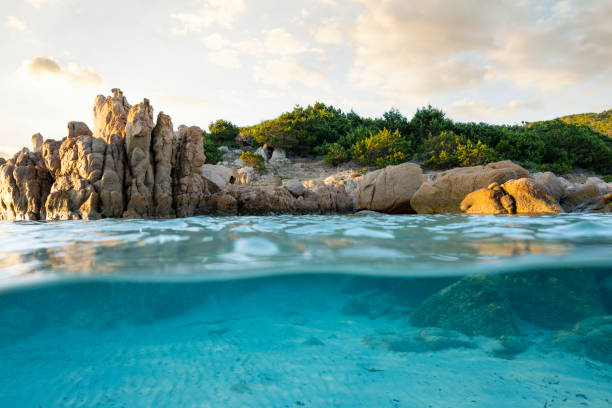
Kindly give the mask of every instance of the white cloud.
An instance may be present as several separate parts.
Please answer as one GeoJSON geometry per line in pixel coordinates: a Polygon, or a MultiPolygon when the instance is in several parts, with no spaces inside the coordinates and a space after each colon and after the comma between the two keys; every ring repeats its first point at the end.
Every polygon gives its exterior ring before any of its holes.
{"type": "Polygon", "coordinates": [[[339,23],[336,19],[330,19],[325,21],[320,25],[312,29],[312,34],[314,39],[318,42],[325,45],[342,45],[344,42],[344,36],[339,23]]]}
{"type": "Polygon", "coordinates": [[[20,31],[25,31],[27,28],[25,22],[14,16],[8,16],[6,20],[6,26],[9,28],[14,29],[20,31]]]}
{"type": "Polygon", "coordinates": [[[318,3],[334,7],[338,5],[337,1],[335,0],[314,0],[315,3],[318,3]]]}
{"type": "Polygon", "coordinates": [[[513,100],[502,106],[492,106],[483,101],[473,101],[465,98],[455,101],[448,109],[449,116],[455,119],[474,121],[486,121],[495,118],[503,118],[512,115],[518,111],[524,109],[537,110],[542,108],[541,102],[522,102],[517,100],[513,100]]]}
{"type": "Polygon", "coordinates": [[[300,64],[292,57],[283,57],[277,59],[267,60],[263,63],[256,66],[254,70],[254,79],[259,82],[281,88],[287,88],[294,83],[302,84],[310,87],[321,86],[325,83],[325,76],[323,72],[315,68],[310,67],[306,65],[300,64]]]}
{"type": "Polygon", "coordinates": [[[24,0],[25,2],[26,3],[36,8],[39,8],[47,4],[53,3],[56,0],[24,0]]]}
{"type": "Polygon", "coordinates": [[[81,67],[75,64],[69,64],[63,68],[54,58],[47,56],[38,56],[24,63],[25,72],[32,77],[40,79],[63,80],[67,80],[73,84],[82,85],[101,85],[105,82],[100,75],[94,72],[88,67],[81,67]]]}
{"type": "Polygon", "coordinates": [[[309,51],[309,47],[304,43],[297,39],[283,28],[277,28],[269,30],[263,30],[261,38],[253,38],[241,41],[231,41],[224,37],[218,33],[214,33],[202,39],[201,41],[209,51],[209,62],[228,68],[239,68],[241,65],[240,56],[245,55],[290,56],[304,53],[309,51]]]}
{"type": "Polygon", "coordinates": [[[193,12],[189,13],[174,13],[170,16],[179,22],[180,26],[171,30],[172,34],[177,35],[184,35],[190,32],[194,32],[198,33],[213,25],[219,25],[226,28],[231,28],[237,19],[246,9],[246,4],[244,0],[202,0],[198,3],[202,6],[193,12]]]}

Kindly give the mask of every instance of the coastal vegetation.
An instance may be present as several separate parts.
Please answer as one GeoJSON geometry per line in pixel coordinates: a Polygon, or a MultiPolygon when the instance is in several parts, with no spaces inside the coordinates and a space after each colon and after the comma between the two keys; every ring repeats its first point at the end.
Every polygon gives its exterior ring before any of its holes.
{"type": "Polygon", "coordinates": [[[318,102],[306,107],[298,106],[276,118],[251,126],[239,128],[229,121],[219,120],[209,125],[209,132],[204,135],[206,155],[214,162],[221,160],[217,148],[221,145],[235,146],[240,145],[261,146],[265,144],[272,148],[281,149],[292,155],[303,156],[322,155],[328,165],[336,165],[352,160],[361,165],[383,167],[412,160],[421,161],[426,168],[446,169],[458,166],[472,166],[503,160],[512,160],[534,171],[552,171],[559,174],[569,173],[577,167],[605,174],[612,174],[612,111],[595,114],[573,115],[554,120],[513,125],[496,125],[485,123],[465,123],[452,121],[442,110],[429,106],[417,110],[410,120],[397,109],[392,109],[377,118],[362,117],[353,111],[345,112],[332,106],[318,102]]]}

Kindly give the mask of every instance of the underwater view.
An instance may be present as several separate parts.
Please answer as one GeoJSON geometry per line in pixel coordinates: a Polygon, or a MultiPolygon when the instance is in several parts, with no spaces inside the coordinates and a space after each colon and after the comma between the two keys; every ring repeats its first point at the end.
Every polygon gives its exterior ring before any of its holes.
{"type": "Polygon", "coordinates": [[[0,407],[446,407],[612,407],[612,215],[564,214],[538,217],[425,215],[206,217],[166,220],[112,220],[53,223],[30,221],[0,223],[0,407]]]}

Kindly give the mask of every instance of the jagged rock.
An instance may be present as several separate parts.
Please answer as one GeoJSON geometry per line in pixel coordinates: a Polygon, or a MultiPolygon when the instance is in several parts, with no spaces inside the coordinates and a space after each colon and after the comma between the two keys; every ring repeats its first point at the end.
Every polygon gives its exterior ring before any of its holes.
{"type": "Polygon", "coordinates": [[[203,150],[203,144],[202,140],[203,132],[201,128],[194,126],[188,128],[185,126],[180,126],[175,151],[176,152],[175,159],[174,200],[177,217],[186,217],[196,215],[205,211],[206,203],[206,197],[218,191],[218,187],[203,177],[201,173],[201,168],[205,163],[206,157],[203,150]]]}
{"type": "Polygon", "coordinates": [[[528,177],[529,172],[523,168],[509,161],[503,161],[482,166],[452,169],[439,174],[432,183],[425,183],[416,191],[410,202],[411,207],[419,214],[428,213],[457,213],[461,211],[460,204],[468,194],[479,189],[485,188],[495,182],[501,184],[509,180],[528,177]]]}
{"type": "Polygon", "coordinates": [[[43,137],[40,133],[37,133],[32,136],[31,141],[32,139],[33,152],[36,153],[42,153],[43,137]]]}
{"type": "Polygon", "coordinates": [[[233,169],[220,165],[206,164],[202,166],[201,171],[202,176],[217,186],[220,190],[224,190],[228,184],[233,184],[236,180],[236,176],[233,169]]]}
{"type": "Polygon", "coordinates": [[[285,185],[285,187],[295,198],[300,197],[304,195],[306,191],[306,189],[304,186],[301,182],[292,182],[285,185]]]}
{"type": "Polygon", "coordinates": [[[243,168],[239,168],[236,172],[236,184],[249,184],[254,181],[254,180],[257,176],[257,171],[252,167],[241,167],[243,168]]]}
{"type": "Polygon", "coordinates": [[[129,112],[125,132],[125,143],[127,164],[125,176],[126,208],[123,217],[147,217],[153,215],[153,202],[154,172],[153,159],[150,154],[151,146],[151,134],[153,130],[153,110],[148,99],[144,99],[141,103],[132,107],[129,112]]]}
{"type": "Polygon", "coordinates": [[[395,166],[389,166],[383,169],[368,173],[360,180],[356,203],[356,210],[369,210],[387,213],[415,213],[410,204],[411,199],[422,183],[422,171],[419,165],[411,163],[405,163],[395,166]]]}
{"type": "Polygon", "coordinates": [[[570,184],[567,180],[557,176],[551,172],[546,172],[541,174],[537,177],[535,179],[536,182],[544,187],[553,199],[558,202],[564,197],[567,189],[569,188],[570,184]]]}
{"type": "Polygon", "coordinates": [[[280,149],[274,149],[270,158],[269,161],[272,164],[280,164],[285,163],[289,161],[284,151],[280,149]]]}
{"type": "Polygon", "coordinates": [[[211,196],[209,200],[209,204],[213,207],[213,212],[217,215],[227,216],[231,216],[238,215],[238,203],[236,199],[231,195],[225,192],[221,191],[216,193],[211,196]]]}
{"type": "Polygon", "coordinates": [[[153,199],[154,207],[152,216],[168,218],[175,215],[173,204],[173,193],[172,172],[174,165],[174,147],[176,143],[172,122],[170,116],[166,115],[162,112],[159,112],[156,125],[153,130],[151,143],[152,149],[155,181],[153,191],[153,199]]]}
{"type": "MultiPolygon", "coordinates": [[[[106,144],[103,139],[91,137],[91,132],[85,124],[80,122],[69,122],[68,127],[68,137],[63,140],[59,149],[60,168],[54,173],[55,179],[45,205],[48,220],[92,219],[100,218],[99,205],[99,191],[102,174],[106,144]]],[[[53,162],[53,157],[48,159],[53,162]]]]}
{"type": "Polygon", "coordinates": [[[592,184],[587,184],[580,187],[569,189],[566,193],[561,202],[561,206],[568,212],[573,211],[575,207],[589,200],[600,196],[601,192],[597,186],[592,184]]]}
{"type": "Polygon", "coordinates": [[[575,207],[574,210],[576,212],[596,212],[607,213],[612,212],[612,193],[608,193],[608,194],[593,198],[575,207]]]}
{"type": "Polygon", "coordinates": [[[50,139],[43,141],[42,152],[42,156],[45,162],[46,167],[54,178],[58,177],[61,167],[61,162],[60,158],[59,151],[62,141],[57,141],[50,139]]]}
{"type": "Polygon", "coordinates": [[[471,276],[462,279],[426,299],[410,316],[410,322],[417,327],[426,327],[430,326],[456,330],[470,336],[479,335],[490,337],[498,337],[504,335],[517,335],[518,331],[514,323],[510,303],[503,291],[497,277],[481,276],[471,276]]]}
{"type": "Polygon", "coordinates": [[[125,129],[129,112],[131,107],[120,89],[115,88],[111,90],[112,96],[106,97],[102,95],[98,95],[94,101],[94,125],[93,136],[104,140],[109,144],[113,135],[123,138],[125,135],[125,129]]]}
{"type": "Polygon", "coordinates": [[[562,212],[562,208],[548,192],[546,188],[530,179],[526,178],[508,181],[502,185],[503,190],[514,199],[516,207],[516,214],[553,214],[562,212]]]}
{"type": "Polygon", "coordinates": [[[11,159],[0,165],[0,220],[44,220],[46,216],[44,204],[50,189],[52,178],[46,167],[41,152],[31,152],[25,147],[11,159]]]}
{"type": "Polygon", "coordinates": [[[102,177],[100,181],[100,200],[101,214],[103,217],[114,218],[122,217],[125,205],[124,187],[125,171],[126,163],[124,138],[117,134],[110,135],[110,141],[106,146],[104,156],[104,164],[102,177]]]}
{"type": "Polygon", "coordinates": [[[610,364],[612,364],[612,330],[612,315],[603,315],[589,318],[577,323],[574,327],[569,330],[564,330],[554,333],[538,345],[540,349],[546,351],[556,351],[560,350],[584,356],[610,364]]]}

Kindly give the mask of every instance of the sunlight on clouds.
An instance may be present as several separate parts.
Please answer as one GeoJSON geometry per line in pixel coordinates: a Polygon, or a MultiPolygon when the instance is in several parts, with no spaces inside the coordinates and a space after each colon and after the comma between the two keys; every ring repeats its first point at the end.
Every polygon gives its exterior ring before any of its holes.
{"type": "Polygon", "coordinates": [[[36,8],[40,8],[40,7],[51,3],[55,1],[56,0],[24,0],[25,2],[26,3],[36,8]]]}
{"type": "Polygon", "coordinates": [[[501,118],[509,116],[523,109],[537,110],[542,108],[542,102],[523,102],[516,100],[510,101],[505,105],[497,107],[491,106],[485,102],[481,101],[474,101],[464,98],[464,99],[456,101],[448,108],[448,112],[453,118],[471,121],[484,121],[493,118],[501,118]]]}
{"type": "Polygon", "coordinates": [[[97,86],[101,85],[105,82],[102,77],[87,67],[81,67],[75,64],[69,64],[65,67],[60,66],[58,62],[51,57],[47,56],[39,56],[25,62],[22,68],[31,77],[44,80],[59,81],[67,80],[73,84],[82,85],[90,85],[97,86]]]}
{"type": "Polygon", "coordinates": [[[342,45],[344,42],[344,36],[339,23],[337,20],[332,18],[332,19],[325,20],[322,24],[312,29],[312,33],[313,37],[318,43],[326,45],[342,45]]]}
{"type": "Polygon", "coordinates": [[[190,32],[194,32],[198,33],[213,25],[219,25],[226,28],[231,28],[236,20],[246,9],[246,4],[244,0],[204,0],[197,3],[202,5],[195,12],[189,13],[174,13],[170,16],[182,25],[171,30],[172,34],[177,35],[185,35],[190,32]]]}
{"type": "Polygon", "coordinates": [[[6,26],[9,28],[14,29],[20,31],[25,31],[27,27],[25,23],[21,20],[18,18],[14,16],[8,16],[6,20],[6,26]]]}
{"type": "Polygon", "coordinates": [[[256,66],[254,70],[254,79],[259,82],[281,88],[287,88],[294,83],[301,84],[312,87],[317,86],[322,86],[325,82],[325,77],[324,73],[314,68],[299,64],[296,60],[290,57],[284,57],[279,59],[267,60],[263,63],[256,66]]]}

